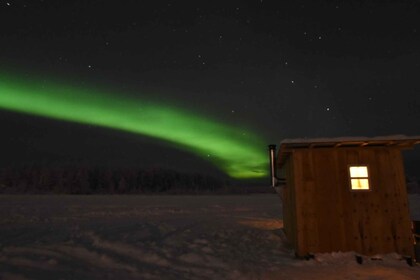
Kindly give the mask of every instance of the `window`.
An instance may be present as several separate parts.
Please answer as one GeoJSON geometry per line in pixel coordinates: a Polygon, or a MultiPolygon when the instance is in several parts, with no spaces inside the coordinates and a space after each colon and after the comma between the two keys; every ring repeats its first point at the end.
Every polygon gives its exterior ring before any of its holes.
{"type": "Polygon", "coordinates": [[[369,184],[368,167],[366,166],[350,166],[349,168],[351,185],[351,189],[354,190],[369,190],[370,188],[369,184]]]}

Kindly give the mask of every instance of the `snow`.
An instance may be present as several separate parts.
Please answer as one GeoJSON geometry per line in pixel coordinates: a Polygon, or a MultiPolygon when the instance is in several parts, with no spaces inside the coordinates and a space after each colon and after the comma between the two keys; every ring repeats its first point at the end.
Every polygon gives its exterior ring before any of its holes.
{"type": "MultiPolygon", "coordinates": [[[[57,195],[39,196],[0,196],[0,279],[217,279],[417,279],[420,274],[420,266],[409,267],[397,254],[379,256],[380,260],[365,259],[362,266],[355,262],[355,252],[336,252],[328,254],[318,254],[311,260],[296,259],[293,252],[281,235],[282,222],[281,201],[276,194],[258,194],[260,195],[224,196],[62,196],[57,195]]],[[[420,217],[420,195],[410,195],[411,216],[420,217]]]]}

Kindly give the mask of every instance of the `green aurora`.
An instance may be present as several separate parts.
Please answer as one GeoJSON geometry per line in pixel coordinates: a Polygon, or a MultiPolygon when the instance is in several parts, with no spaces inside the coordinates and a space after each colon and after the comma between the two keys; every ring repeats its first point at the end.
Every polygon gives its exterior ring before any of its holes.
{"type": "Polygon", "coordinates": [[[217,122],[196,113],[172,106],[158,104],[125,95],[112,93],[95,89],[83,89],[55,83],[49,83],[42,81],[28,81],[0,73],[0,109],[18,112],[60,120],[104,127],[157,138],[174,144],[179,148],[189,151],[213,163],[230,176],[239,179],[264,177],[267,173],[268,160],[265,152],[265,143],[249,131],[217,122]]]}

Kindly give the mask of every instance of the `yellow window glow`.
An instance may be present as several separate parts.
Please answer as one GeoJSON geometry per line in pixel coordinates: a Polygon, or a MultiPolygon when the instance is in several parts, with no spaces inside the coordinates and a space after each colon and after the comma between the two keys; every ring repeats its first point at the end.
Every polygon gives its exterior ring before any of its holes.
{"type": "Polygon", "coordinates": [[[368,179],[351,179],[351,183],[353,191],[354,190],[368,190],[369,188],[369,184],[368,179]]]}
{"type": "Polygon", "coordinates": [[[368,190],[370,189],[369,184],[368,174],[368,170],[367,166],[350,166],[349,169],[350,173],[351,185],[352,190],[368,190]]]}
{"type": "Polygon", "coordinates": [[[350,174],[351,178],[359,177],[363,177],[367,178],[368,176],[367,166],[351,166],[350,169],[350,174]]]}

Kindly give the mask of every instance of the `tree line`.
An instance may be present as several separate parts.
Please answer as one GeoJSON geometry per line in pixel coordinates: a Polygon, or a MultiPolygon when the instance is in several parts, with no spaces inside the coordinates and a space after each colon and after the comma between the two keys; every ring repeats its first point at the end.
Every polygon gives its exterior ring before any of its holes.
{"type": "Polygon", "coordinates": [[[0,169],[0,193],[44,193],[67,194],[129,194],[152,193],[193,193],[222,192],[229,188],[230,182],[225,179],[203,174],[195,173],[183,173],[177,171],[157,168],[151,169],[116,169],[93,167],[58,167],[54,168],[48,167],[33,167],[9,168],[0,169]]]}

